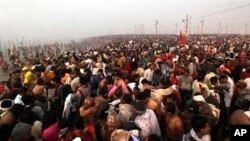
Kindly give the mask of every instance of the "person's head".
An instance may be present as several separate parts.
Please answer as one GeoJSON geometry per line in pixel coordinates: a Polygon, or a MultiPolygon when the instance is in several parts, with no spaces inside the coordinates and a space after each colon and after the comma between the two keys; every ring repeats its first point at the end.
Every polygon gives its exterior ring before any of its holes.
{"type": "Polygon", "coordinates": [[[155,134],[153,134],[149,135],[148,137],[146,137],[144,141],[162,141],[161,137],[155,134]]]}
{"type": "Polygon", "coordinates": [[[106,102],[100,102],[100,100],[96,100],[95,98],[95,107],[98,108],[94,116],[93,122],[94,121],[95,121],[99,124],[106,122],[108,114],[108,113],[104,111],[107,111],[109,108],[109,104],[106,102]]]}
{"type": "Polygon", "coordinates": [[[25,107],[21,104],[14,104],[10,109],[11,113],[16,117],[20,117],[18,116],[23,112],[24,108],[25,107]]]}
{"type": "Polygon", "coordinates": [[[40,78],[37,80],[37,85],[43,85],[44,84],[44,80],[40,78]]]}
{"type": "Polygon", "coordinates": [[[170,75],[169,73],[170,77],[175,77],[175,72],[171,71],[173,72],[170,72],[170,75]]]}
{"type": "Polygon", "coordinates": [[[34,139],[31,133],[31,125],[26,123],[20,122],[19,123],[15,125],[14,129],[13,129],[11,134],[14,141],[20,141],[18,140],[22,141],[21,140],[23,141],[28,140],[32,140],[34,139]]]}
{"type": "Polygon", "coordinates": [[[198,72],[197,81],[199,82],[203,82],[205,77],[206,73],[204,70],[202,70],[198,72]]]}
{"type": "Polygon", "coordinates": [[[72,136],[69,128],[67,127],[62,129],[61,129],[59,134],[59,138],[60,140],[71,141],[72,140],[72,136]]]}
{"type": "Polygon", "coordinates": [[[231,60],[227,59],[226,58],[225,65],[227,67],[229,67],[231,63],[231,60]]]}
{"type": "Polygon", "coordinates": [[[137,87],[135,87],[132,92],[133,95],[137,98],[140,93],[140,89],[137,87]]]}
{"type": "Polygon", "coordinates": [[[208,122],[207,119],[203,118],[205,117],[198,116],[194,116],[191,120],[191,126],[196,133],[199,133],[204,136],[205,135],[209,134],[210,130],[210,127],[208,122]]]}
{"type": "Polygon", "coordinates": [[[23,87],[19,89],[19,93],[20,95],[24,95],[28,92],[28,88],[27,87],[23,87]]]}
{"type": "Polygon", "coordinates": [[[147,85],[151,83],[146,79],[144,79],[140,82],[144,85],[147,85]]]}
{"type": "Polygon", "coordinates": [[[58,120],[58,113],[55,111],[47,111],[44,116],[43,123],[43,129],[45,129],[49,127],[51,125],[57,122],[58,120]]]}
{"type": "Polygon", "coordinates": [[[129,104],[133,101],[132,100],[131,94],[124,94],[122,97],[122,101],[127,104],[129,104]]]}
{"type": "Polygon", "coordinates": [[[218,81],[218,80],[216,76],[210,78],[210,83],[213,85],[217,85],[218,81]]]}
{"type": "Polygon", "coordinates": [[[165,80],[163,78],[160,82],[159,80],[158,87],[159,88],[165,88],[166,86],[165,80]]]}
{"type": "Polygon", "coordinates": [[[102,77],[104,77],[103,69],[98,69],[97,74],[102,77]]]}
{"type": "Polygon", "coordinates": [[[152,62],[149,66],[149,67],[152,71],[155,67],[155,64],[153,63],[152,62]]]}
{"type": "Polygon", "coordinates": [[[150,89],[146,89],[142,92],[146,95],[147,98],[151,97],[151,90],[150,89]]]}
{"type": "Polygon", "coordinates": [[[177,99],[176,94],[173,93],[167,96],[166,97],[167,102],[170,102],[175,103],[177,99]]]}
{"type": "Polygon", "coordinates": [[[121,98],[122,94],[123,94],[122,87],[118,87],[115,91],[114,94],[116,97],[117,98],[121,98]]]}
{"type": "Polygon", "coordinates": [[[187,61],[190,63],[194,62],[195,58],[191,57],[190,57],[187,61]]]}
{"type": "Polygon", "coordinates": [[[176,113],[176,108],[175,104],[171,102],[167,102],[165,106],[165,111],[166,109],[167,114],[171,114],[172,115],[176,113]]]}
{"type": "Polygon", "coordinates": [[[23,67],[22,69],[22,73],[25,74],[29,71],[29,68],[27,67],[23,67]]]}
{"type": "Polygon", "coordinates": [[[111,76],[107,76],[106,79],[107,81],[106,82],[108,90],[112,89],[114,82],[111,76]]]}
{"type": "MultiPolygon", "coordinates": [[[[250,101],[245,98],[244,99],[242,98],[238,98],[235,102],[235,108],[237,109],[241,109],[247,111],[250,109],[250,101]]],[[[247,93],[246,94],[247,96],[247,93]]]]}
{"type": "Polygon", "coordinates": [[[31,105],[33,101],[33,97],[31,95],[27,94],[23,94],[22,98],[21,98],[25,106],[26,105],[31,105]]]}
{"type": "Polygon", "coordinates": [[[83,85],[87,85],[88,82],[85,76],[80,76],[79,79],[80,84],[83,85]]]}
{"type": "Polygon", "coordinates": [[[140,75],[140,77],[143,77],[144,75],[144,69],[140,67],[139,69],[138,67],[136,73],[140,75]]]}
{"type": "Polygon", "coordinates": [[[93,107],[94,106],[94,102],[93,98],[89,97],[88,96],[85,100],[84,105],[86,107],[93,107]]]}
{"type": "Polygon", "coordinates": [[[140,77],[140,75],[139,74],[135,74],[134,77],[134,82],[139,83],[140,77]]]}
{"type": "Polygon", "coordinates": [[[235,60],[237,64],[238,63],[240,62],[240,57],[239,56],[235,56],[235,60]]]}
{"type": "Polygon", "coordinates": [[[116,79],[118,81],[122,76],[119,69],[114,69],[111,74],[112,78],[115,82],[116,79]]]}
{"type": "Polygon", "coordinates": [[[142,115],[146,112],[146,108],[145,104],[141,101],[136,101],[134,105],[134,108],[136,112],[136,114],[141,115],[142,115]]]}
{"type": "Polygon", "coordinates": [[[228,81],[228,77],[225,75],[221,75],[219,78],[220,85],[221,84],[226,84],[228,81]]]}
{"type": "Polygon", "coordinates": [[[16,76],[20,76],[20,75],[22,71],[22,70],[19,69],[14,71],[13,72],[12,74],[16,76]]]}
{"type": "Polygon", "coordinates": [[[20,112],[19,121],[24,123],[31,124],[37,120],[38,118],[38,117],[33,111],[29,110],[24,110],[21,114],[20,112]]]}
{"type": "Polygon", "coordinates": [[[186,109],[187,111],[190,115],[198,115],[199,113],[199,106],[197,104],[193,103],[189,105],[188,104],[186,109]]]}

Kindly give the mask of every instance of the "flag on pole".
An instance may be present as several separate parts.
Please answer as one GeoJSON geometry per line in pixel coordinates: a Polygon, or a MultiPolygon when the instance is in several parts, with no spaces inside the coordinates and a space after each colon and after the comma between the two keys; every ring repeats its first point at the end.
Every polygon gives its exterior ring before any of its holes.
{"type": "Polygon", "coordinates": [[[179,43],[180,46],[183,47],[185,46],[185,40],[183,35],[182,32],[180,32],[179,43]]]}

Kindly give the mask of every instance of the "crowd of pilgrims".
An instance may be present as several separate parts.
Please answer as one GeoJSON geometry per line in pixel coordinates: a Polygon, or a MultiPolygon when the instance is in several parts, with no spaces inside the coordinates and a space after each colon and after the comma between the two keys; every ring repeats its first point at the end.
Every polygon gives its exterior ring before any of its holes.
{"type": "Polygon", "coordinates": [[[47,44],[36,46],[14,48],[8,50],[8,58],[4,58],[4,54],[0,54],[0,64],[5,75],[9,75],[9,80],[0,82],[0,141],[7,141],[96,141],[216,141],[229,140],[230,130],[230,125],[250,125],[250,36],[246,35],[190,35],[185,38],[185,46],[179,45],[179,35],[129,35],[121,35],[90,38],[80,42],[73,41],[67,44],[47,44]]]}

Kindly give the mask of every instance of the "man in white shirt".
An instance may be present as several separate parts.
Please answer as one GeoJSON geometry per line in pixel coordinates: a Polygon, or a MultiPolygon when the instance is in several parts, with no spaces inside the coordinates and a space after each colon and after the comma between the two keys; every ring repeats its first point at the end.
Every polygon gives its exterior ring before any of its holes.
{"type": "Polygon", "coordinates": [[[199,116],[196,116],[191,119],[191,124],[192,128],[189,133],[185,134],[183,137],[183,141],[211,141],[211,137],[209,133],[210,131],[210,127],[207,120],[203,117],[199,116]]]}
{"type": "Polygon", "coordinates": [[[229,115],[229,111],[231,104],[232,99],[235,87],[235,85],[232,79],[229,77],[225,75],[221,75],[219,78],[220,85],[224,88],[225,95],[224,99],[227,110],[227,114],[229,115]]]}
{"type": "Polygon", "coordinates": [[[150,82],[152,82],[153,76],[155,65],[156,64],[152,63],[149,65],[149,68],[145,70],[144,74],[144,78],[148,80],[150,82]]]}
{"type": "Polygon", "coordinates": [[[152,134],[158,134],[156,135],[161,136],[160,126],[159,125],[158,120],[155,114],[151,109],[147,109],[143,102],[139,101],[135,103],[134,106],[136,113],[138,114],[135,119],[135,123],[141,130],[140,134],[140,138],[143,140],[146,137],[152,134]]]}

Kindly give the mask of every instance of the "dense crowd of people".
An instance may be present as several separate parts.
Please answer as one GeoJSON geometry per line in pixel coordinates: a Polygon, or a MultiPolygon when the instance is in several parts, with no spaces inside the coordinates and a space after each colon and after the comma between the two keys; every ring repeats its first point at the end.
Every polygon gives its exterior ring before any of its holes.
{"type": "Polygon", "coordinates": [[[162,141],[212,141],[229,140],[230,125],[250,125],[250,35],[190,35],[186,37],[184,46],[179,44],[179,36],[175,35],[119,35],[89,38],[81,42],[73,42],[66,44],[47,44],[34,47],[22,47],[9,50],[9,58],[4,58],[2,53],[0,60],[3,71],[9,76],[9,80],[0,82],[0,141],[31,141],[35,140],[52,141],[162,141]]]}

